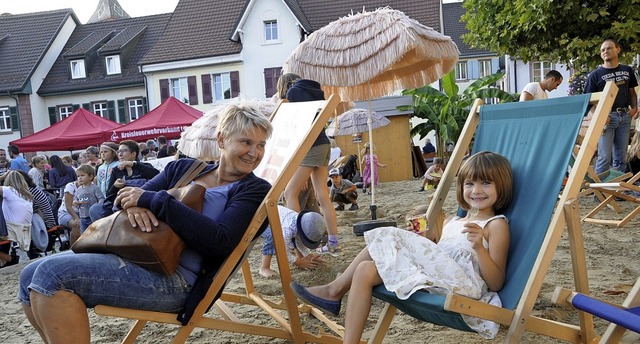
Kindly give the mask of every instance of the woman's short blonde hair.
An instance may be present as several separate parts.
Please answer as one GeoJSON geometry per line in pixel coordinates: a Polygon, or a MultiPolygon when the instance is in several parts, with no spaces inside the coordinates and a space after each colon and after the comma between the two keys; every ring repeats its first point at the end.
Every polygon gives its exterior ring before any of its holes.
{"type": "Polygon", "coordinates": [[[270,121],[255,108],[241,103],[228,105],[221,113],[218,124],[218,132],[223,137],[229,137],[237,134],[246,133],[254,129],[261,129],[266,135],[268,139],[271,136],[273,129],[270,121]]]}
{"type": "Polygon", "coordinates": [[[456,184],[456,194],[458,203],[462,209],[469,210],[470,206],[464,199],[463,195],[464,189],[464,182],[469,181],[480,180],[493,182],[495,184],[497,193],[497,200],[493,207],[496,214],[501,214],[505,212],[510,205],[513,197],[513,177],[511,167],[508,159],[499,154],[487,151],[482,151],[473,155],[466,160],[461,167],[458,173],[456,184]]]}

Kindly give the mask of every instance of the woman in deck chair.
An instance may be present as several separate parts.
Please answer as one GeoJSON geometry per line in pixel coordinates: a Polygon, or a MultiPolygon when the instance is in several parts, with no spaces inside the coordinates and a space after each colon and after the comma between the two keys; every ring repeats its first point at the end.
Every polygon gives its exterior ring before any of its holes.
{"type": "MultiPolygon", "coordinates": [[[[227,107],[219,119],[217,141],[221,154],[219,162],[208,166],[193,181],[207,188],[201,214],[181,203],[164,191],[170,189],[192,165],[192,159],[181,159],[170,162],[163,171],[140,188],[127,186],[119,192],[116,202],[129,211],[129,219],[144,231],[151,231],[150,224],[165,221],[182,239],[186,245],[176,272],[167,276],[150,271],[112,254],[76,254],[70,251],[45,257],[25,267],[21,274],[18,296],[28,319],[46,343],[90,343],[90,326],[86,309],[99,304],[137,309],[179,313],[179,321],[188,321],[195,307],[204,296],[218,269],[240,241],[261,203],[271,188],[269,183],[252,174],[263,158],[266,142],[273,130],[269,120],[256,110],[243,104],[234,104],[227,107]]],[[[266,221],[261,229],[266,228],[266,221]]]]}
{"type": "MultiPolygon", "coordinates": [[[[370,309],[373,287],[383,283],[388,290],[395,292],[400,299],[406,299],[419,290],[442,294],[455,293],[501,306],[497,293],[503,286],[510,238],[508,221],[502,213],[509,207],[512,197],[512,173],[508,160],[498,154],[484,151],[476,154],[468,159],[460,169],[457,180],[457,199],[461,209],[470,210],[465,218],[452,217],[445,225],[442,236],[437,244],[408,230],[392,227],[382,227],[365,233],[366,247],[339,277],[327,285],[305,288],[295,282],[291,283],[294,292],[305,302],[335,315],[340,311],[342,297],[351,289],[347,304],[344,339],[344,343],[359,343],[370,309]]],[[[498,333],[499,325],[489,321],[465,317],[465,322],[485,338],[492,338],[498,333]]]]}

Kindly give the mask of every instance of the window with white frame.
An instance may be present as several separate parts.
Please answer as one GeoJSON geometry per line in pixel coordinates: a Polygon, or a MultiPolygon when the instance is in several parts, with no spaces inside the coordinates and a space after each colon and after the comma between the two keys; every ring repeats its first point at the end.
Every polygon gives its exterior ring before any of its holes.
{"type": "Polygon", "coordinates": [[[231,99],[231,82],[230,73],[222,73],[218,74],[212,74],[213,96],[214,100],[220,100],[231,99]]]}
{"type": "Polygon", "coordinates": [[[73,112],[73,107],[71,106],[59,106],[58,108],[59,120],[62,120],[70,116],[73,112]]]}
{"type": "Polygon", "coordinates": [[[536,62],[532,62],[531,65],[532,70],[531,75],[531,82],[539,82],[543,80],[545,74],[552,70],[552,63],[547,61],[540,61],[536,62]]]}
{"type": "Polygon", "coordinates": [[[98,102],[92,104],[93,106],[93,112],[100,117],[108,119],[109,118],[108,114],[107,103],[105,102],[98,102]]]}
{"type": "Polygon", "coordinates": [[[12,130],[11,123],[11,117],[9,108],[3,107],[5,108],[0,108],[0,131],[7,131],[12,130]]]}
{"type": "Polygon", "coordinates": [[[185,76],[184,78],[170,79],[171,96],[172,96],[188,104],[189,103],[188,82],[187,78],[185,76]]]}
{"type": "Polygon", "coordinates": [[[265,41],[269,42],[272,41],[278,41],[279,38],[278,33],[278,29],[277,20],[266,20],[268,21],[264,21],[265,41]]]}
{"type": "Polygon", "coordinates": [[[121,74],[121,70],[120,57],[119,55],[112,55],[114,56],[109,56],[105,57],[106,69],[107,75],[121,74]]]}
{"type": "Polygon", "coordinates": [[[133,121],[139,118],[143,115],[144,108],[143,103],[143,99],[141,98],[137,98],[133,99],[129,99],[128,102],[129,117],[129,121],[133,121]]]}
{"type": "Polygon", "coordinates": [[[465,61],[459,61],[456,66],[455,71],[455,76],[456,80],[466,80],[468,79],[467,68],[467,62],[465,61]]]}
{"type": "Polygon", "coordinates": [[[85,65],[84,60],[74,60],[70,62],[71,73],[72,79],[85,78],[86,76],[85,65]]]}
{"type": "Polygon", "coordinates": [[[484,60],[479,60],[479,77],[483,77],[488,76],[492,74],[492,66],[491,61],[490,59],[486,59],[484,60]]]}

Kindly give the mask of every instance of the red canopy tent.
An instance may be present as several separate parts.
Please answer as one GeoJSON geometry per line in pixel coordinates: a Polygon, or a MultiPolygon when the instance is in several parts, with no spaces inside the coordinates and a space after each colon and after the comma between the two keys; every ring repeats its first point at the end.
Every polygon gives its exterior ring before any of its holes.
{"type": "Polygon", "coordinates": [[[21,152],[52,151],[57,151],[83,149],[92,145],[98,145],[105,141],[109,141],[109,137],[112,130],[121,126],[120,124],[101,117],[83,108],[79,108],[66,118],[59,122],[49,127],[20,139],[9,142],[18,146],[21,152]]]}
{"type": "Polygon", "coordinates": [[[156,138],[161,135],[169,139],[175,139],[179,138],[182,131],[193,123],[197,119],[203,116],[204,113],[192,107],[173,97],[170,97],[157,107],[137,120],[122,126],[113,131],[110,139],[115,142],[119,142],[126,139],[130,139],[139,142],[144,140],[156,138]]]}

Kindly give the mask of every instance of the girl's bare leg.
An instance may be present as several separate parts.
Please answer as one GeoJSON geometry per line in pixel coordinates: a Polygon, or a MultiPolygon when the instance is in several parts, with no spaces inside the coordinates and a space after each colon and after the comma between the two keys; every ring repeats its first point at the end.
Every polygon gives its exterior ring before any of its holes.
{"type": "Polygon", "coordinates": [[[327,229],[329,235],[337,235],[337,224],[336,213],[330,198],[329,190],[326,184],[327,183],[328,169],[326,166],[314,167],[311,173],[311,178],[314,190],[322,211],[327,229]]]}
{"type": "Polygon", "coordinates": [[[319,286],[309,287],[306,290],[313,295],[326,300],[330,300],[334,301],[341,300],[344,295],[350,290],[356,269],[363,262],[373,261],[368,251],[365,247],[354,259],[343,273],[341,274],[334,280],[328,284],[319,286]]]}
{"type": "Polygon", "coordinates": [[[359,343],[363,332],[366,321],[368,318],[371,307],[372,293],[372,289],[383,282],[373,261],[363,261],[358,266],[352,279],[351,291],[347,302],[345,326],[344,343],[359,343]]]}
{"type": "Polygon", "coordinates": [[[286,207],[300,213],[301,207],[299,201],[298,196],[303,187],[308,183],[308,179],[313,169],[312,167],[301,166],[297,168],[288,184],[287,185],[284,192],[285,195],[286,207]]]}

